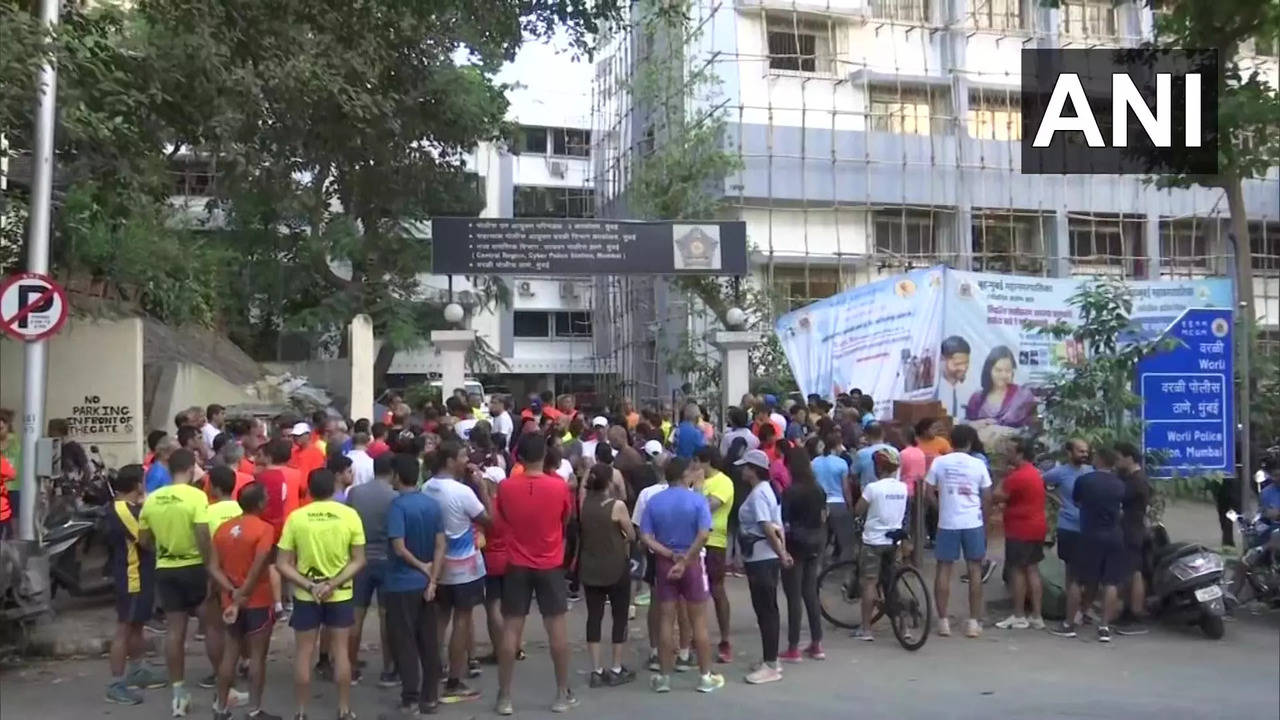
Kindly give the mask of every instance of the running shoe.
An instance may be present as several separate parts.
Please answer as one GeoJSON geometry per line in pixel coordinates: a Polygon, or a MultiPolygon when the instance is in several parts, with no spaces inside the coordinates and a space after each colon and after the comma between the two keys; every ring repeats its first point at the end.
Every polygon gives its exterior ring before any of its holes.
{"type": "Polygon", "coordinates": [[[611,669],[605,671],[605,677],[607,685],[611,687],[615,687],[633,682],[636,678],[636,672],[622,665],[619,670],[615,671],[611,669]]]}
{"type": "Polygon", "coordinates": [[[189,693],[183,692],[173,698],[171,703],[172,717],[185,717],[190,710],[191,698],[189,693]]]}
{"type": "Polygon", "coordinates": [[[398,686],[400,683],[400,679],[397,671],[391,670],[389,671],[385,671],[380,674],[378,682],[378,687],[385,688],[390,688],[398,686]]]}
{"type": "Polygon", "coordinates": [[[651,651],[648,660],[648,669],[653,672],[659,672],[661,669],[661,665],[658,653],[655,651],[651,651]]]}
{"type": "Polygon", "coordinates": [[[818,661],[822,661],[828,659],[820,643],[813,643],[803,652],[811,659],[818,661]]]}
{"type": "Polygon", "coordinates": [[[780,661],[792,663],[800,663],[803,661],[803,657],[798,647],[790,647],[785,652],[779,653],[778,658],[780,661]]]}
{"type": "Polygon", "coordinates": [[[1098,642],[1105,643],[1110,643],[1112,640],[1112,633],[1110,627],[1105,625],[1101,625],[1096,629],[1098,642]]]}
{"type": "Polygon", "coordinates": [[[514,710],[512,702],[509,698],[505,698],[499,697],[496,702],[495,707],[496,714],[503,716],[509,716],[514,714],[514,710]]]}
{"type": "Polygon", "coordinates": [[[1042,616],[1029,616],[1028,621],[1031,628],[1037,630],[1045,630],[1046,625],[1042,616]]]}
{"type": "Polygon", "coordinates": [[[696,689],[701,693],[711,693],[721,688],[725,685],[725,678],[721,674],[712,672],[702,675],[699,684],[696,689]]]}
{"type": "Polygon", "coordinates": [[[144,698],[142,694],[128,687],[125,683],[119,682],[113,682],[107,686],[105,694],[105,700],[110,703],[126,705],[137,705],[144,702],[144,698]]]}
{"type": "Polygon", "coordinates": [[[996,628],[1005,630],[1012,629],[1030,629],[1030,623],[1027,618],[1011,615],[995,623],[996,628]]]}
{"type": "Polygon", "coordinates": [[[678,653],[675,663],[674,668],[676,672],[685,672],[696,669],[698,668],[698,664],[691,652],[688,656],[681,658],[678,653]]]}
{"type": "Polygon", "coordinates": [[[634,599],[634,604],[637,606],[648,606],[651,601],[651,593],[646,590],[638,594],[634,599]]]}
{"type": "Polygon", "coordinates": [[[942,637],[951,637],[951,630],[948,618],[939,618],[937,634],[942,637]]]}
{"type": "Polygon", "coordinates": [[[217,683],[217,679],[216,674],[210,674],[200,679],[198,685],[204,689],[211,689],[216,687],[217,683]]]}
{"type": "Polygon", "coordinates": [[[470,687],[458,680],[456,683],[452,682],[447,682],[441,698],[441,702],[448,704],[456,703],[474,700],[480,697],[480,691],[470,687]]]}
{"type": "Polygon", "coordinates": [[[1077,626],[1073,623],[1064,620],[1059,624],[1049,630],[1053,635],[1068,638],[1073,638],[1077,637],[1077,626]]]}
{"type": "Polygon", "coordinates": [[[745,681],[749,684],[765,684],[782,680],[782,672],[776,667],[768,663],[761,663],[758,667],[745,676],[745,681]]]}
{"type": "Polygon", "coordinates": [[[282,717],[267,712],[261,709],[249,713],[245,716],[250,720],[283,720],[282,717]]]}
{"type": "Polygon", "coordinates": [[[1112,628],[1117,635],[1128,636],[1143,635],[1149,632],[1147,626],[1138,620],[1132,619],[1116,623],[1112,628]]]}
{"type": "Polygon", "coordinates": [[[467,676],[472,679],[480,677],[482,673],[479,660],[474,658],[468,659],[468,669],[467,676]]]}
{"type": "Polygon", "coordinates": [[[164,687],[168,685],[168,681],[167,677],[146,666],[140,666],[126,676],[125,681],[126,686],[131,688],[152,689],[164,687]]]}
{"type": "Polygon", "coordinates": [[[967,619],[965,633],[966,638],[979,638],[982,634],[982,627],[980,622],[976,619],[967,619]]]}
{"type": "Polygon", "coordinates": [[[717,651],[717,662],[722,663],[729,663],[733,661],[733,655],[731,642],[726,641],[722,641],[718,644],[717,651]]]}
{"type": "Polygon", "coordinates": [[[650,686],[652,691],[656,693],[668,693],[671,691],[670,676],[661,674],[655,674],[650,677],[650,686]]]}
{"type": "Polygon", "coordinates": [[[580,702],[576,695],[568,690],[565,694],[559,695],[550,707],[551,712],[556,713],[563,713],[568,711],[573,708],[578,706],[580,702]]]}
{"type": "Polygon", "coordinates": [[[606,671],[594,670],[590,673],[589,682],[589,687],[594,688],[604,687],[608,685],[606,671]]]}

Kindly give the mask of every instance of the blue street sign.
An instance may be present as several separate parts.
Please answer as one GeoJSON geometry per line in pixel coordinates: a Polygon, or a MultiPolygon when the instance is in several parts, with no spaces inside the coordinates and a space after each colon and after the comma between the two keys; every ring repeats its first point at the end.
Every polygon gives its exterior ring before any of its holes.
{"type": "Polygon", "coordinates": [[[1151,476],[1160,477],[1218,472],[1233,474],[1235,467],[1233,345],[1233,326],[1231,309],[1188,308],[1160,337],[1180,341],[1179,347],[1149,356],[1139,363],[1137,373],[1145,424],[1144,451],[1165,451],[1166,461],[1151,476]]]}

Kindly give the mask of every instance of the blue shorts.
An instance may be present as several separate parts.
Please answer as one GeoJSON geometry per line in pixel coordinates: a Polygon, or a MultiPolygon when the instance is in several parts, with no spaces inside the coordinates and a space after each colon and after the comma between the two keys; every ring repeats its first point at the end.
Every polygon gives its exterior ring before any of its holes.
{"type": "Polygon", "coordinates": [[[354,605],[352,600],[320,603],[308,601],[296,600],[290,622],[290,627],[298,631],[307,631],[314,630],[322,626],[334,629],[341,629],[348,628],[354,625],[354,605]]]}
{"type": "Polygon", "coordinates": [[[965,560],[971,562],[978,562],[984,560],[986,548],[985,527],[962,529],[939,529],[936,536],[935,555],[938,562],[955,562],[960,558],[962,551],[965,560]]]}
{"type": "Polygon", "coordinates": [[[353,602],[357,608],[369,608],[376,590],[380,605],[381,603],[386,577],[390,564],[389,560],[371,560],[357,575],[354,580],[353,602]]]}

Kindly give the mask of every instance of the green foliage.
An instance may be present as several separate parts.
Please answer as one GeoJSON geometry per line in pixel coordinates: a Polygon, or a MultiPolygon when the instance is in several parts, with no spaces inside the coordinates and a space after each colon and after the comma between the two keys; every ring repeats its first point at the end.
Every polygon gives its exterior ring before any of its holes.
{"type": "Polygon", "coordinates": [[[1140,419],[1141,398],[1134,392],[1133,379],[1139,360],[1160,347],[1157,341],[1129,341],[1124,339],[1131,326],[1132,299],[1126,286],[1114,280],[1098,280],[1085,283],[1069,298],[1069,304],[1079,311],[1079,324],[1062,322],[1035,330],[1057,341],[1076,344],[1084,352],[1079,361],[1065,363],[1047,382],[1042,415],[1046,438],[1052,447],[1061,447],[1069,438],[1081,438],[1096,446],[1127,442],[1141,446],[1143,425],[1140,419]]]}
{"type": "Polygon", "coordinates": [[[1253,366],[1251,370],[1255,384],[1255,391],[1250,394],[1250,415],[1254,451],[1261,452],[1273,445],[1280,444],[1280,349],[1273,345],[1268,348],[1262,341],[1262,333],[1254,329],[1248,355],[1253,366]]]}

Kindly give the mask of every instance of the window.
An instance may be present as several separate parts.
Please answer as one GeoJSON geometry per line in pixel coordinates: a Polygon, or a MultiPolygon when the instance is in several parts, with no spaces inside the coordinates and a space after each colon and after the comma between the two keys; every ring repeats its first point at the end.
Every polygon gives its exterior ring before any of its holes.
{"type": "Polygon", "coordinates": [[[927,89],[905,89],[873,88],[871,92],[870,105],[871,127],[872,131],[889,132],[898,134],[931,135],[931,109],[930,94],[927,89]]]}
{"type": "Polygon", "coordinates": [[[555,312],[554,317],[554,333],[556,338],[590,338],[592,334],[592,325],[590,313],[586,312],[555,312]]]}
{"type": "Polygon", "coordinates": [[[570,128],[551,128],[552,142],[551,154],[558,156],[588,157],[590,152],[590,131],[586,130],[570,128]]]}
{"type": "Polygon", "coordinates": [[[876,214],[873,230],[876,252],[905,258],[926,257],[933,257],[937,255],[936,226],[941,224],[942,218],[929,213],[923,213],[908,211],[881,211],[876,214]]]}
{"type": "Polygon", "coordinates": [[[808,73],[831,74],[835,73],[833,45],[835,26],[830,23],[803,20],[793,14],[788,16],[768,16],[766,20],[766,37],[770,69],[808,73]]]}
{"type": "Polygon", "coordinates": [[[526,126],[521,128],[520,132],[521,136],[520,148],[521,152],[537,154],[545,154],[547,151],[547,128],[541,127],[526,126]]]}
{"type": "Polygon", "coordinates": [[[1255,270],[1270,270],[1274,276],[1280,269],[1280,223],[1273,222],[1269,223],[1251,222],[1249,226],[1252,265],[1255,270]]]}
{"type": "Polygon", "coordinates": [[[1078,38],[1114,38],[1118,36],[1118,14],[1112,0],[1062,0],[1060,7],[1060,28],[1063,35],[1078,38]]]}
{"type": "Polygon", "coordinates": [[[513,336],[517,338],[539,338],[544,339],[550,337],[551,332],[551,314],[544,311],[518,311],[514,311],[513,336]]]}
{"type": "Polygon", "coordinates": [[[1020,96],[1017,87],[1007,91],[995,90],[978,90],[971,94],[967,118],[968,133],[973,138],[985,140],[1021,141],[1022,118],[1020,108],[1020,96]]]}
{"type": "Polygon", "coordinates": [[[1117,218],[1103,218],[1088,217],[1068,220],[1068,239],[1071,258],[1074,263],[1085,266],[1089,272],[1096,272],[1103,268],[1110,267],[1122,273],[1132,272],[1141,274],[1141,259],[1136,257],[1139,253],[1131,252],[1130,247],[1136,244],[1138,233],[1134,230],[1127,230],[1123,221],[1117,218]]]}
{"type": "Polygon", "coordinates": [[[595,217],[594,193],[592,189],[568,187],[516,186],[513,204],[514,217],[583,218],[595,217]]]}
{"type": "Polygon", "coordinates": [[[974,213],[972,229],[972,247],[975,269],[986,271],[1042,275],[1046,266],[1041,222],[1038,216],[1018,215],[1006,212],[974,213]]]}
{"type": "Polygon", "coordinates": [[[1003,30],[1024,28],[1021,0],[971,0],[974,27],[981,29],[992,29],[1003,30]]]}
{"type": "Polygon", "coordinates": [[[831,267],[806,267],[774,266],[773,271],[773,288],[783,306],[778,310],[786,312],[836,294],[841,291],[839,269],[831,267]]]}
{"type": "Polygon", "coordinates": [[[1202,268],[1208,266],[1208,241],[1204,234],[1205,226],[1203,222],[1193,221],[1161,222],[1159,229],[1161,263],[1162,267],[1202,268]]]}
{"type": "Polygon", "coordinates": [[[215,175],[213,162],[192,158],[172,163],[170,172],[173,179],[174,194],[180,196],[205,197],[211,195],[215,175]]]}
{"type": "Polygon", "coordinates": [[[872,16],[876,18],[921,23],[929,20],[929,5],[928,0],[871,0],[871,6],[872,16]]]}

